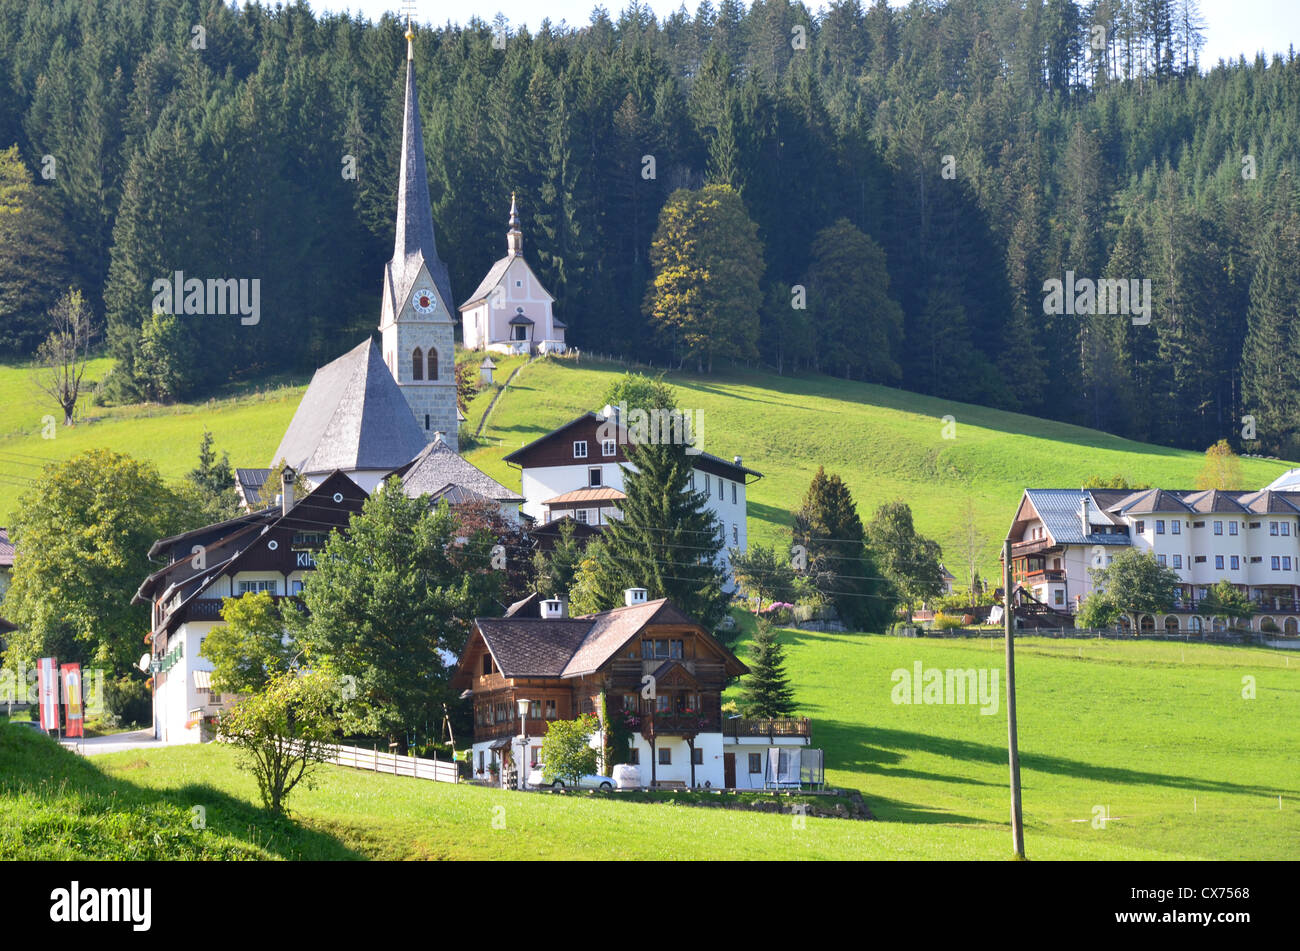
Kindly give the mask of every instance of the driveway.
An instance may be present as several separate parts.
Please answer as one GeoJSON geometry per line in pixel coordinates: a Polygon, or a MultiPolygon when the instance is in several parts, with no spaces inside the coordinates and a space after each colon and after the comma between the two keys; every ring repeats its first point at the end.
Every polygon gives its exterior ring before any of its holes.
{"type": "Polygon", "coordinates": [[[132,749],[151,747],[160,747],[164,745],[154,737],[152,730],[147,729],[138,731],[81,739],[63,739],[62,745],[70,749],[77,750],[86,755],[109,753],[132,749]]]}

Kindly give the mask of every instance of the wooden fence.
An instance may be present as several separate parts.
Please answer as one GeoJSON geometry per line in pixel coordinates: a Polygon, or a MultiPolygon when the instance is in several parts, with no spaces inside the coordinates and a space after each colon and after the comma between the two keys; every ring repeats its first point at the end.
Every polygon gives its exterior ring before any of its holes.
{"type": "Polygon", "coordinates": [[[338,765],[390,774],[451,783],[459,783],[459,770],[456,763],[405,756],[335,744],[332,757],[328,757],[326,761],[338,765]]]}

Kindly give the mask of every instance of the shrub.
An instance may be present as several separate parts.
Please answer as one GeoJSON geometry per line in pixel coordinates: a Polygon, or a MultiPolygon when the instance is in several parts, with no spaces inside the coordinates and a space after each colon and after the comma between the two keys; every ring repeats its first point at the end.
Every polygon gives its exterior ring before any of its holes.
{"type": "Polygon", "coordinates": [[[931,625],[932,629],[944,630],[962,627],[962,618],[959,616],[941,613],[937,613],[934,617],[931,625]]]}

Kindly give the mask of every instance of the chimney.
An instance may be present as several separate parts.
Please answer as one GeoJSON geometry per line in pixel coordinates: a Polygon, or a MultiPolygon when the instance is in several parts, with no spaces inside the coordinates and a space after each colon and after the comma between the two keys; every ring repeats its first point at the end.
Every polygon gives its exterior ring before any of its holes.
{"type": "Polygon", "coordinates": [[[541,617],[544,619],[562,619],[566,617],[567,613],[564,601],[559,598],[555,597],[541,601],[541,617]]]}
{"type": "Polygon", "coordinates": [[[1090,506],[1089,496],[1086,490],[1082,490],[1081,521],[1082,534],[1086,537],[1091,534],[1089,514],[1090,506]]]}
{"type": "Polygon", "coordinates": [[[294,485],[296,474],[291,467],[286,466],[281,472],[282,490],[280,498],[282,516],[288,516],[294,505],[294,485]]]}
{"type": "Polygon", "coordinates": [[[625,606],[629,607],[646,603],[648,594],[647,589],[639,587],[627,588],[624,592],[625,606]]]}
{"type": "Polygon", "coordinates": [[[737,466],[742,466],[742,457],[739,455],[735,455],[733,458],[733,464],[737,466]]]}

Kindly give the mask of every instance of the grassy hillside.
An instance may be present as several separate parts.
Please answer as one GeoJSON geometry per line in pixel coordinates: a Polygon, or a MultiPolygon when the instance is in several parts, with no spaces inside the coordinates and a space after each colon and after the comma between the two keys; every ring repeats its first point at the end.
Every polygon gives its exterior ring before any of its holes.
{"type": "MultiPolygon", "coordinates": [[[[260,386],[231,386],[229,395],[199,403],[170,405],[144,404],[119,407],[97,407],[86,400],[79,409],[79,421],[73,427],[63,427],[61,412],[33,386],[27,368],[5,364],[0,367],[0,524],[7,524],[19,496],[47,463],[62,460],[91,447],[105,447],[156,463],[165,477],[177,480],[196,465],[199,444],[205,427],[213,432],[217,450],[228,452],[234,466],[266,466],[305,390],[305,382],[277,379],[263,382],[260,386]],[[46,438],[45,416],[52,413],[57,419],[52,438],[46,438]]],[[[97,381],[108,371],[112,361],[101,358],[91,363],[86,378],[97,381]]]]}
{"type": "MultiPolygon", "coordinates": [[[[1001,644],[786,632],[789,666],[801,711],[813,716],[813,744],[826,750],[829,781],[861,789],[878,822],[807,818],[805,829],[795,829],[789,817],[452,786],[326,767],[317,788],[293,794],[294,821],[271,823],[259,812],[252,778],[236,769],[232,751],[217,744],[111,754],[83,761],[16,727],[0,726],[0,857],[38,857],[529,858],[811,858],[1000,859],[1009,856],[1005,711],[983,716],[975,706],[895,705],[891,672],[913,667],[997,669],[1001,677],[1001,644]],[[208,830],[192,830],[193,806],[203,806],[208,830]]],[[[1267,651],[1191,645],[1025,639],[1017,657],[1027,853],[1034,859],[1289,858],[1300,819],[1300,743],[1290,726],[1300,714],[1300,663],[1267,651]],[[1242,676],[1256,677],[1257,698],[1242,699],[1242,676]],[[1094,828],[1098,807],[1112,819],[1094,828]]]]}
{"type": "MultiPolygon", "coordinates": [[[[975,508],[984,571],[995,570],[998,545],[1024,486],[1077,486],[1090,474],[1122,472],[1139,483],[1190,488],[1202,463],[1202,454],[1141,444],[1070,425],[828,377],[783,377],[759,371],[737,371],[704,377],[691,373],[669,373],[683,408],[699,411],[704,449],[727,458],[737,454],[765,477],[750,488],[750,538],[761,543],[785,542],[793,513],[819,463],[847,480],[865,521],[884,502],[899,497],[911,503],[919,528],[942,542],[948,567],[961,577],[968,500],[975,508]],[[944,416],[955,419],[955,438],[944,439],[944,416]]],[[[7,521],[20,491],[48,460],[62,459],[91,446],[105,446],[156,462],[167,477],[179,478],[193,466],[205,425],[235,465],[266,466],[305,389],[298,381],[272,380],[259,389],[236,389],[220,400],[174,406],[86,407],[84,420],[73,428],[57,427],[54,439],[42,439],[42,418],[51,408],[32,388],[25,368],[0,365],[0,525],[7,521]]],[[[507,485],[518,489],[519,473],[501,461],[505,454],[583,411],[598,408],[604,391],[623,368],[600,362],[547,359],[527,364],[500,396],[469,459],[507,485]]],[[[497,387],[472,401],[466,430],[474,432],[501,384],[523,360],[495,357],[497,387]]],[[[1262,487],[1288,466],[1283,463],[1248,458],[1243,461],[1244,488],[1262,487]]],[[[96,361],[90,376],[106,373],[108,361],[96,361]]]]}
{"type": "MultiPolygon", "coordinates": [[[[1138,443],[1071,425],[866,384],[821,377],[782,377],[759,371],[736,371],[707,377],[675,372],[666,377],[678,389],[680,407],[698,412],[705,450],[726,458],[741,454],[746,465],[765,475],[749,491],[750,538],[761,543],[786,543],[793,514],[819,464],[846,479],[865,522],[883,502],[900,497],[911,505],[919,529],[941,541],[948,567],[961,578],[968,499],[975,507],[977,527],[984,538],[979,561],[987,572],[996,568],[998,550],[1023,487],[1078,487],[1090,474],[1122,472],[1136,482],[1174,488],[1191,488],[1204,459],[1201,454],[1138,443]],[[945,415],[955,418],[955,438],[945,439],[945,415]]],[[[527,365],[497,404],[482,435],[489,444],[468,454],[469,459],[507,485],[518,488],[518,472],[501,462],[501,457],[582,411],[599,408],[601,396],[621,368],[568,360],[545,360],[527,365]]],[[[1243,463],[1244,488],[1262,487],[1288,467],[1282,463],[1248,458],[1243,463]]]]}

